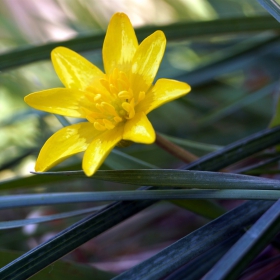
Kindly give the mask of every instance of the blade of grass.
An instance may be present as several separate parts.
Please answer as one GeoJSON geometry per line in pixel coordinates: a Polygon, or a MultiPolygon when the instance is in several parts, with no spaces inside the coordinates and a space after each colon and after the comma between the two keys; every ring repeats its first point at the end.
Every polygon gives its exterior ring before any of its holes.
{"type": "Polygon", "coordinates": [[[280,191],[266,190],[139,190],[137,191],[108,191],[104,192],[60,193],[29,194],[25,195],[18,195],[4,196],[0,197],[1,204],[0,209],[14,208],[16,207],[43,206],[48,205],[73,203],[105,201],[155,200],[194,199],[231,199],[254,200],[276,200],[280,198],[280,191]]]}
{"type": "Polygon", "coordinates": [[[275,235],[279,232],[280,228],[280,200],[273,204],[252,227],[246,232],[242,238],[240,238],[218,263],[210,270],[204,278],[204,280],[208,280],[237,279],[238,276],[261,250],[263,250],[265,246],[267,246],[275,235]]]}
{"type": "Polygon", "coordinates": [[[106,206],[100,206],[98,207],[94,207],[86,209],[79,210],[62,213],[51,215],[44,216],[36,218],[17,220],[0,222],[0,230],[14,228],[16,228],[32,224],[34,224],[52,221],[56,220],[63,219],[80,215],[84,215],[90,213],[100,210],[106,206]]]}
{"type": "MultiPolygon", "coordinates": [[[[92,179],[103,180],[135,185],[145,185],[157,187],[164,187],[168,186],[184,188],[213,189],[228,189],[267,190],[271,189],[278,190],[280,189],[280,181],[265,178],[229,173],[216,172],[198,171],[163,169],[141,169],[139,170],[101,170],[96,172],[92,179]]],[[[59,172],[38,172],[34,173],[42,176],[45,175],[51,175],[58,176],[58,175],[74,177],[85,177],[84,172],[82,171],[63,171],[59,172]]]]}

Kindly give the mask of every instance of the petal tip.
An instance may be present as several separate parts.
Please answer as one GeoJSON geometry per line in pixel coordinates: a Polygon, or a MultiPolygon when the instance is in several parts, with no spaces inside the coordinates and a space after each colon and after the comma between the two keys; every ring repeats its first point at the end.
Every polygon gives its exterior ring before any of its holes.
{"type": "Polygon", "coordinates": [[[123,18],[128,19],[128,17],[125,13],[121,12],[118,12],[114,14],[113,15],[111,19],[111,20],[116,18],[125,19],[123,18]]]}

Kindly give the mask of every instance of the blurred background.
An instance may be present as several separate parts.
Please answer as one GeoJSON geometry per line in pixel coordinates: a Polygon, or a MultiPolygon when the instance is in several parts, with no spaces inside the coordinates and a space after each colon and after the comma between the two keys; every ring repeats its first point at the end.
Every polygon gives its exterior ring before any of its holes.
{"type": "MultiPolygon", "coordinates": [[[[158,73],[158,77],[172,78],[187,82],[192,86],[192,91],[187,96],[159,108],[148,115],[157,131],[196,155],[201,156],[269,126],[277,104],[279,85],[279,69],[280,53],[278,34],[270,29],[256,32],[243,32],[242,28],[237,32],[220,32],[218,29],[217,34],[204,34],[202,30],[194,31],[193,35],[169,41],[163,62],[158,73]]],[[[212,21],[235,18],[248,19],[248,26],[252,17],[270,17],[256,0],[199,0],[195,1],[187,0],[119,0],[115,1],[75,0],[46,0],[42,1],[28,0],[0,0],[0,56],[9,52],[61,41],[88,36],[99,36],[105,32],[111,16],[116,12],[126,12],[135,28],[140,28],[144,26],[166,26],[179,23],[189,23],[192,29],[195,22],[212,21]]],[[[24,103],[23,98],[29,93],[55,87],[62,86],[49,59],[6,68],[0,72],[0,181],[4,182],[15,178],[29,176],[39,151],[46,139],[62,126],[55,116],[34,110],[24,103]]],[[[84,245],[65,258],[80,263],[88,263],[102,270],[118,273],[142,261],[174,241],[204,224],[207,219],[166,202],[162,202],[142,212],[84,245]]],[[[125,149],[118,149],[109,156],[102,168],[122,169],[159,167],[164,168],[179,168],[183,163],[154,145],[134,145],[125,149]]],[[[4,250],[13,250],[24,252],[43,242],[78,219],[72,218],[47,223],[0,231],[0,247],[4,250]]],[[[55,182],[46,185],[43,181],[34,188],[21,187],[10,190],[0,190],[2,195],[11,194],[50,192],[135,189],[135,187],[96,181],[77,180],[70,182],[55,182]]],[[[83,204],[46,207],[34,207],[10,210],[1,210],[0,215],[2,221],[22,219],[90,207],[99,204],[83,204]]],[[[66,170],[81,169],[81,154],[67,160],[57,167],[66,170]]],[[[91,51],[81,52],[88,59],[103,69],[101,50],[95,48],[91,51]]],[[[227,208],[232,208],[237,202],[220,202],[227,208]]],[[[95,41],[88,41],[89,47],[95,41]]],[[[78,120],[68,119],[72,123],[78,120]]]]}

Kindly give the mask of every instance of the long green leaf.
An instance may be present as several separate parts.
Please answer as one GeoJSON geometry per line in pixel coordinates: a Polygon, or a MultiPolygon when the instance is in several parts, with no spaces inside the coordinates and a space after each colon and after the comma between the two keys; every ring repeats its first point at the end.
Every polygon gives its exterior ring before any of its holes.
{"type": "MultiPolygon", "coordinates": [[[[42,217],[26,219],[9,221],[0,222],[0,230],[3,229],[7,229],[20,227],[32,224],[34,224],[52,221],[56,220],[63,219],[80,215],[83,215],[101,210],[105,206],[98,206],[100,207],[96,207],[85,209],[73,211],[62,213],[52,215],[42,216],[42,217]]],[[[8,208],[14,208],[12,206],[8,208]]],[[[1,205],[0,208],[1,210],[1,205]]]]}
{"type": "MultiPolygon", "coordinates": [[[[143,39],[158,29],[162,30],[165,34],[168,40],[175,40],[188,38],[196,36],[207,35],[217,35],[226,33],[249,32],[269,30],[280,30],[279,23],[272,18],[267,16],[262,16],[260,17],[255,17],[228,18],[209,21],[180,23],[176,23],[169,26],[143,27],[136,30],[138,38],[141,40],[143,39]]],[[[8,53],[0,55],[0,70],[4,70],[13,67],[22,65],[40,60],[49,59],[51,50],[58,46],[62,45],[78,52],[89,51],[101,48],[104,40],[104,33],[86,36],[65,41],[46,44],[42,46],[25,48],[26,49],[18,49],[8,53]]]]}
{"type": "MultiPolygon", "coordinates": [[[[238,174],[217,172],[197,171],[182,170],[162,169],[142,169],[140,170],[101,170],[96,172],[92,179],[104,180],[128,184],[161,187],[170,186],[174,187],[206,189],[236,189],[269,190],[269,189],[280,190],[280,181],[270,179],[238,174]]],[[[63,171],[61,172],[48,172],[34,173],[42,176],[47,175],[77,177],[85,177],[84,171],[63,171]]]]}
{"type": "Polygon", "coordinates": [[[104,192],[62,193],[50,193],[38,194],[18,195],[4,196],[0,197],[0,209],[29,206],[50,205],[61,204],[87,202],[108,201],[152,200],[196,199],[232,199],[255,200],[276,200],[280,198],[280,191],[268,190],[139,190],[137,191],[108,191],[104,192]]]}
{"type": "MultiPolygon", "coordinates": [[[[26,279],[79,246],[99,234],[114,226],[129,217],[155,203],[155,201],[134,201],[113,203],[103,210],[80,221],[63,231],[50,240],[42,244],[18,258],[0,270],[0,278],[4,280],[14,278],[13,280],[26,279]]],[[[191,164],[184,167],[184,169],[203,170],[214,171],[223,168],[244,158],[280,142],[280,127],[265,130],[230,145],[217,152],[212,153],[191,164]]],[[[241,206],[246,213],[248,209],[255,209],[256,203],[259,203],[256,211],[253,211],[249,218],[261,216],[256,215],[261,207],[265,211],[272,204],[263,201],[257,202],[247,202],[246,206],[241,206]]],[[[226,224],[230,224],[227,219],[226,224]]]]}
{"type": "Polygon", "coordinates": [[[206,280],[219,280],[226,279],[230,280],[237,279],[238,276],[243,270],[253,259],[259,253],[267,246],[274,236],[279,232],[280,228],[280,199],[275,204],[271,206],[253,226],[245,233],[243,237],[239,240],[211,270],[204,278],[206,280]]]}

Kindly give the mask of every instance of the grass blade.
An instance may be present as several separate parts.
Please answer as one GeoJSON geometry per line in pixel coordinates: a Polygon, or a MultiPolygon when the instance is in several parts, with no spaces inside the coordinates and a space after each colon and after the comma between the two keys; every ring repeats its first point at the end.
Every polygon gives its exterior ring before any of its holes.
{"type": "MultiPolygon", "coordinates": [[[[163,169],[142,169],[138,170],[101,170],[96,172],[92,179],[104,180],[109,181],[135,185],[145,185],[157,187],[164,187],[168,186],[184,188],[213,189],[230,189],[263,190],[280,190],[280,181],[265,178],[229,173],[216,172],[198,171],[163,169]]],[[[37,172],[34,174],[43,175],[49,175],[60,176],[58,175],[73,177],[85,177],[85,176],[83,171],[63,171],[61,172],[37,172]]]]}
{"type": "Polygon", "coordinates": [[[280,228],[280,200],[279,200],[267,210],[257,222],[251,227],[225,255],[211,270],[204,278],[204,280],[208,280],[237,279],[238,276],[243,270],[253,259],[259,253],[267,246],[274,236],[279,232],[280,228]]]}
{"type": "Polygon", "coordinates": [[[44,216],[36,218],[17,220],[0,222],[0,230],[5,229],[16,228],[32,224],[34,224],[52,221],[56,220],[63,219],[80,215],[83,215],[101,210],[105,206],[99,206],[101,207],[96,207],[85,209],[73,211],[51,215],[44,216]]]}
{"type": "Polygon", "coordinates": [[[19,207],[39,206],[74,203],[89,202],[119,201],[142,200],[167,200],[198,199],[233,199],[256,200],[276,200],[280,198],[280,191],[268,190],[139,190],[135,191],[114,191],[98,192],[52,193],[36,194],[18,195],[4,196],[0,197],[0,202],[1,204],[0,209],[5,209],[19,207]]]}

